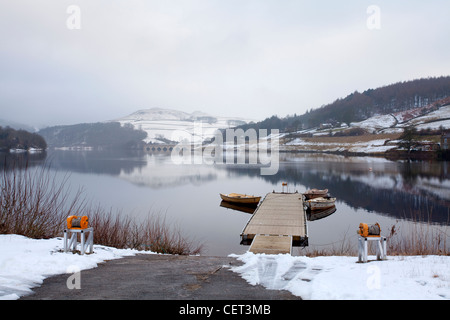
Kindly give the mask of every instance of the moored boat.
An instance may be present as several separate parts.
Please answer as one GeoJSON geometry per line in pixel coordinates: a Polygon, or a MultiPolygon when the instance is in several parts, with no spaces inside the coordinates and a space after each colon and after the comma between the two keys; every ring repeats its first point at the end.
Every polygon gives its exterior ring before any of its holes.
{"type": "Polygon", "coordinates": [[[328,193],[328,189],[318,190],[320,189],[310,189],[305,192],[304,195],[306,199],[312,199],[320,197],[325,197],[328,193]]]}
{"type": "Polygon", "coordinates": [[[258,204],[261,198],[262,197],[257,196],[242,194],[233,193],[227,194],[222,194],[221,192],[220,197],[221,195],[222,200],[233,203],[244,204],[258,204]]]}
{"type": "Polygon", "coordinates": [[[336,198],[328,197],[316,197],[318,198],[310,199],[306,200],[305,203],[308,209],[313,211],[316,210],[323,210],[331,208],[335,206],[335,204],[336,198]]]}

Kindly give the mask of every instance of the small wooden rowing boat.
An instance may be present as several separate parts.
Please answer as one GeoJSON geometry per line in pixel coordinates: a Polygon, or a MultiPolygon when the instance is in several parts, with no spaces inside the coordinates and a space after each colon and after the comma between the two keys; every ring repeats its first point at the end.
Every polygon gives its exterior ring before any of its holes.
{"type": "Polygon", "coordinates": [[[306,200],[305,203],[308,209],[313,211],[316,210],[323,210],[331,208],[336,205],[335,204],[336,198],[326,197],[317,197],[317,198],[306,200]]]}
{"type": "Polygon", "coordinates": [[[317,189],[310,189],[305,192],[304,195],[306,199],[312,199],[320,197],[325,197],[328,193],[328,189],[321,190],[317,189]]]}
{"type": "Polygon", "coordinates": [[[222,200],[233,203],[246,204],[258,204],[261,198],[256,196],[243,194],[231,193],[229,194],[220,194],[222,200]]]}

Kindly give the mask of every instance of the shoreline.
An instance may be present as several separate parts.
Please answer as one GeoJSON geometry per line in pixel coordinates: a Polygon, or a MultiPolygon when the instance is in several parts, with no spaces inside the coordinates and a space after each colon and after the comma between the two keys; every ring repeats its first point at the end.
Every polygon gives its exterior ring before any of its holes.
{"type": "Polygon", "coordinates": [[[438,152],[424,151],[416,151],[409,153],[401,151],[393,151],[382,153],[363,152],[339,151],[326,151],[310,149],[305,149],[301,150],[279,150],[280,153],[291,154],[327,154],[338,155],[346,157],[374,157],[383,158],[394,161],[401,160],[440,160],[447,161],[447,159],[440,159],[438,152]]]}
{"type": "Polygon", "coordinates": [[[14,235],[2,235],[0,240],[4,245],[0,247],[1,254],[8,268],[0,270],[0,276],[10,285],[3,288],[0,297],[7,300],[79,300],[90,299],[113,300],[296,300],[304,299],[318,300],[429,299],[450,299],[450,288],[446,285],[450,275],[448,267],[450,256],[427,255],[422,256],[387,256],[387,260],[376,261],[370,254],[368,263],[357,263],[357,257],[345,256],[307,257],[303,256],[254,254],[248,252],[240,255],[230,254],[224,257],[212,256],[188,256],[159,254],[94,245],[94,254],[82,255],[61,252],[61,239],[36,240],[14,235]],[[27,272],[27,281],[23,284],[23,272],[27,272]],[[67,268],[77,266],[77,270],[67,268]]]}

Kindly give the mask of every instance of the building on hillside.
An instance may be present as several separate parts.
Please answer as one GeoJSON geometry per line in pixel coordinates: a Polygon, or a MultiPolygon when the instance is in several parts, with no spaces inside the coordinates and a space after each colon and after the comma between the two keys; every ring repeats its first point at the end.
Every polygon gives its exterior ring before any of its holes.
{"type": "Polygon", "coordinates": [[[326,129],[333,128],[333,125],[330,123],[323,123],[321,124],[320,125],[320,129],[326,129]]]}
{"type": "Polygon", "coordinates": [[[441,148],[440,147],[438,143],[428,142],[418,142],[413,149],[417,151],[437,151],[441,148]]]}
{"type": "Polygon", "coordinates": [[[441,149],[444,150],[449,150],[450,138],[450,132],[446,132],[441,135],[441,149]]]}

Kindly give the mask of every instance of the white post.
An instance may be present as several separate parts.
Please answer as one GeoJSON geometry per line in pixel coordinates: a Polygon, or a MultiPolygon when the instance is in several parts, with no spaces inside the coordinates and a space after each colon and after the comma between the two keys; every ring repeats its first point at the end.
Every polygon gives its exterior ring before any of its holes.
{"type": "Polygon", "coordinates": [[[364,238],[363,247],[363,261],[365,264],[368,260],[368,247],[367,238],[364,238]]]}
{"type": "Polygon", "coordinates": [[[383,255],[382,238],[380,237],[379,241],[377,243],[377,260],[381,260],[383,256],[383,255]]]}
{"type": "Polygon", "coordinates": [[[81,230],[80,233],[81,242],[81,246],[80,251],[81,251],[81,255],[84,255],[85,251],[85,234],[83,230],[81,230]]]}
{"type": "Polygon", "coordinates": [[[93,231],[94,233],[93,229],[92,227],[88,238],[88,243],[90,247],[89,253],[93,253],[93,240],[94,236],[93,231]]]}
{"type": "Polygon", "coordinates": [[[69,248],[72,248],[72,250],[76,250],[77,244],[77,234],[72,232],[69,244],[69,248]]]}
{"type": "Polygon", "coordinates": [[[358,262],[362,262],[363,258],[363,248],[362,239],[363,239],[362,237],[358,237],[358,262]]]}
{"type": "Polygon", "coordinates": [[[64,241],[63,239],[64,243],[63,243],[64,245],[64,252],[67,252],[68,250],[68,244],[67,229],[64,229],[64,241]]]}

